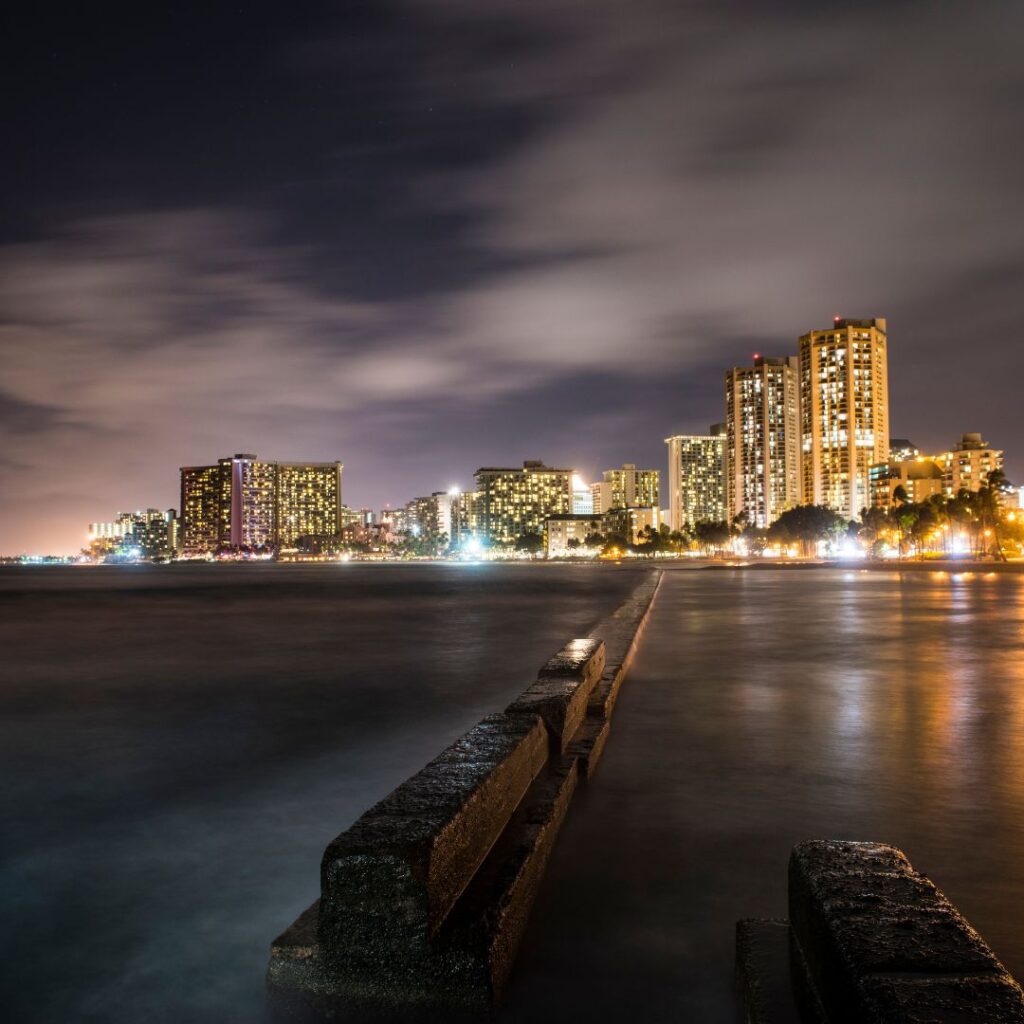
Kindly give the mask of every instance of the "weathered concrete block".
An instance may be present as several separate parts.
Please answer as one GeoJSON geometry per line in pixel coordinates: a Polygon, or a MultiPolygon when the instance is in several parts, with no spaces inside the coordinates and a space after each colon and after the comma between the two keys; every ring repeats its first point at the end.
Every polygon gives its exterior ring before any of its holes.
{"type": "Polygon", "coordinates": [[[868,1013],[867,1020],[884,1022],[895,1021],[901,1024],[1017,1024],[1024,1019],[1024,997],[1018,984],[1009,975],[994,974],[947,978],[923,975],[913,977],[879,976],[865,979],[862,985],[865,995],[865,1008],[868,1013]]]}
{"type": "Polygon", "coordinates": [[[605,644],[598,638],[575,639],[565,646],[542,667],[535,682],[505,710],[511,715],[541,715],[551,735],[553,748],[563,755],[585,717],[590,696],[603,671],[605,663],[605,644]]]}
{"type": "Polygon", "coordinates": [[[481,871],[442,938],[448,976],[455,980],[455,989],[462,1004],[480,1010],[496,1003],[510,975],[545,868],[579,780],[577,759],[566,758],[551,764],[539,779],[481,871]]]}
{"type": "Polygon", "coordinates": [[[789,900],[791,925],[811,979],[832,1022],[912,1021],[920,1018],[910,1015],[916,992],[932,1015],[919,1019],[937,1022],[981,1019],[1024,1021],[1024,1001],[1019,988],[976,932],[927,878],[915,872],[901,851],[885,844],[812,841],[798,844],[790,859],[789,900]],[[1007,1005],[1016,1005],[1015,1016],[1005,1017],[1007,1005]],[[969,1001],[958,1004],[957,993],[969,1001]]]}
{"type": "Polygon", "coordinates": [[[589,633],[589,637],[599,637],[604,640],[606,648],[605,668],[591,695],[589,707],[589,713],[611,718],[622,683],[637,649],[663,576],[661,570],[653,573],[635,589],[630,598],[611,615],[604,619],[589,633]]]}
{"type": "Polygon", "coordinates": [[[272,942],[270,962],[267,977],[268,983],[275,988],[315,991],[325,987],[318,934],[320,900],[318,899],[297,918],[294,923],[272,942]]]}
{"type": "Polygon", "coordinates": [[[827,1024],[813,994],[806,991],[805,981],[799,976],[804,966],[798,961],[794,963],[789,921],[773,919],[746,919],[736,923],[736,982],[745,1024],[827,1024]]]}
{"type": "Polygon", "coordinates": [[[538,716],[497,714],[488,717],[364,815],[327,847],[322,863],[318,938],[330,958],[374,964],[382,957],[419,956],[463,892],[548,758],[547,732],[538,716]]]}
{"type": "MultiPolygon", "coordinates": [[[[493,1004],[509,975],[543,872],[581,773],[591,773],[609,732],[607,716],[588,713],[588,703],[607,666],[605,641],[596,633],[568,645],[543,667],[535,684],[503,714],[492,715],[364,815],[326,849],[321,872],[321,898],[273,943],[267,978],[276,1004],[289,1013],[312,1009],[333,1016],[363,1005],[379,1011],[485,1009],[493,1004]]],[[[617,690],[661,574],[651,575],[621,610],[603,623],[615,646],[617,660],[608,685],[617,690]]]]}
{"type": "Polygon", "coordinates": [[[588,782],[592,778],[609,737],[611,724],[609,718],[590,712],[586,717],[574,737],[568,749],[568,756],[578,759],[581,779],[588,782]]]}
{"type": "Polygon", "coordinates": [[[567,758],[546,767],[538,777],[456,907],[432,940],[416,950],[382,951],[370,963],[359,957],[330,955],[318,941],[318,918],[323,901],[313,904],[272,946],[268,982],[276,993],[275,1002],[290,1013],[305,1006],[329,1013],[364,1004],[380,1007],[484,1011],[497,1000],[509,976],[542,876],[579,778],[576,758],[567,758]]]}

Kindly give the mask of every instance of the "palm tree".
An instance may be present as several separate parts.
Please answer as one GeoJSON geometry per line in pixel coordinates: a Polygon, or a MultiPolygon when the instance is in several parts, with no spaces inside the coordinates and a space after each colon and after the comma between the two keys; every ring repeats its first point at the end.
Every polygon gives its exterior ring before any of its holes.
{"type": "Polygon", "coordinates": [[[994,554],[997,559],[1004,562],[1007,560],[1003,549],[999,527],[1000,523],[1001,503],[1004,492],[1010,487],[1002,469],[996,469],[989,473],[986,482],[977,493],[976,501],[980,514],[983,533],[984,537],[993,536],[995,550],[994,554]]]}

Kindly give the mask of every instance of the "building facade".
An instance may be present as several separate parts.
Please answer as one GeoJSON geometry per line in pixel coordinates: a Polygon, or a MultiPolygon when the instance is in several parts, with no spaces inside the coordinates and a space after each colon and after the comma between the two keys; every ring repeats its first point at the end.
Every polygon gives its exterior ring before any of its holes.
{"type": "Polygon", "coordinates": [[[546,541],[546,552],[549,557],[562,557],[572,554],[584,546],[587,538],[593,534],[604,534],[604,519],[600,514],[568,513],[550,518],[547,522],[546,541]]]}
{"type": "Polygon", "coordinates": [[[634,506],[613,509],[601,516],[603,532],[621,536],[631,543],[637,543],[646,529],[658,530],[661,522],[660,510],[656,507],[634,506]]]}
{"type": "Polygon", "coordinates": [[[887,462],[874,465],[869,469],[871,507],[887,509],[895,504],[894,493],[898,487],[902,487],[909,501],[919,503],[943,492],[943,474],[940,465],[932,458],[918,456],[910,459],[891,459],[887,462]]]}
{"type": "Polygon", "coordinates": [[[221,465],[193,467],[182,467],[180,471],[181,481],[180,501],[181,521],[181,548],[185,554],[201,554],[215,552],[221,545],[220,511],[221,493],[221,465]]]}
{"type": "Polygon", "coordinates": [[[184,553],[192,555],[206,554],[227,549],[253,549],[274,546],[292,546],[301,538],[324,540],[340,537],[343,521],[341,490],[342,463],[286,463],[262,461],[254,455],[244,453],[219,460],[215,466],[181,467],[181,545],[184,553]]]}
{"type": "Polygon", "coordinates": [[[342,463],[277,463],[276,519],[274,543],[284,546],[291,546],[300,538],[337,538],[346,520],[346,512],[341,499],[341,485],[342,463]]]}
{"type": "Polygon", "coordinates": [[[572,513],[572,470],[547,467],[541,461],[525,461],[521,469],[484,467],[475,473],[479,502],[478,514],[481,533],[491,545],[510,546],[527,533],[546,536],[546,524],[550,517],[572,513]]]}
{"type": "Polygon", "coordinates": [[[625,464],[620,468],[603,471],[603,480],[591,485],[592,500],[592,511],[597,514],[607,512],[615,508],[640,507],[658,507],[660,502],[660,474],[658,470],[650,469],[637,469],[636,464],[625,464]]]}
{"type": "Polygon", "coordinates": [[[829,329],[811,331],[800,338],[800,385],[802,502],[827,506],[851,520],[870,504],[870,466],[889,461],[889,425],[886,320],[879,318],[857,320],[837,317],[829,329]]]}
{"type": "Polygon", "coordinates": [[[722,423],[711,426],[708,435],[676,435],[665,440],[669,455],[668,481],[669,485],[669,524],[673,531],[686,530],[701,521],[723,521],[726,516],[724,477],[724,456],[725,428],[722,423]]]}
{"type": "Polygon", "coordinates": [[[237,454],[232,457],[219,460],[220,471],[220,504],[219,527],[222,546],[233,548],[257,548],[274,543],[277,512],[276,497],[278,478],[277,463],[262,461],[252,454],[237,454]]]}
{"type": "Polygon", "coordinates": [[[800,504],[802,482],[800,474],[799,360],[795,357],[770,358],[755,355],[753,367],[733,367],[725,376],[726,430],[724,449],[727,518],[731,523],[737,515],[745,514],[750,525],[764,529],[788,509],[800,504]]]}
{"type": "Polygon", "coordinates": [[[119,513],[113,522],[89,524],[90,551],[95,556],[113,556],[117,558],[163,560],[172,558],[177,551],[179,540],[179,521],[175,509],[164,510],[149,508],[144,510],[119,513]]]}
{"type": "Polygon", "coordinates": [[[453,513],[452,535],[453,541],[458,547],[471,540],[483,540],[485,536],[483,525],[483,509],[481,492],[476,490],[457,493],[453,513]]]}
{"type": "Polygon", "coordinates": [[[461,492],[454,487],[451,491],[439,491],[427,496],[412,499],[405,507],[407,529],[417,535],[442,543],[445,548],[456,544],[460,533],[460,524],[461,492]]]}
{"type": "Polygon", "coordinates": [[[1003,451],[992,448],[982,437],[981,433],[965,433],[958,444],[949,451],[941,454],[937,459],[942,471],[944,493],[951,498],[961,490],[977,491],[987,484],[989,473],[1003,468],[1003,451]]]}
{"type": "Polygon", "coordinates": [[[593,485],[588,485],[579,475],[574,473],[572,477],[572,513],[580,515],[590,515],[594,513],[593,485]]]}

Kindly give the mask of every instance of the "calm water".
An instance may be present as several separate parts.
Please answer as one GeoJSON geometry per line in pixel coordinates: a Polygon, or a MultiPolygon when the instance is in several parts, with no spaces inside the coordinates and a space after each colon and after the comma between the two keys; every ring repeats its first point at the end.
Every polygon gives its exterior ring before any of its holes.
{"type": "Polygon", "coordinates": [[[4,838],[0,850],[0,1018],[20,1022],[252,1022],[263,1015],[263,980],[270,940],[318,895],[319,860],[329,839],[483,716],[518,695],[549,654],[616,606],[636,583],[638,571],[603,567],[374,565],[265,566],[0,570],[0,819],[4,838]]]}
{"type": "MultiPolygon", "coordinates": [[[[268,941],[316,896],[318,860],[328,839],[465,729],[519,691],[546,654],[614,607],[637,580],[636,570],[601,566],[346,566],[8,571],[0,574],[2,820],[3,1002],[6,1018],[21,1021],[260,1021],[268,941]]],[[[671,571],[622,699],[595,785],[572,807],[523,950],[504,1020],[606,1019],[732,1021],[732,929],[738,917],[785,915],[785,860],[793,842],[816,835],[897,842],[961,906],[1015,973],[1024,974],[1024,593],[1024,576],[953,578],[925,573],[671,571]]]]}
{"type": "Polygon", "coordinates": [[[779,570],[676,572],[667,575],[638,659],[620,700],[605,757],[585,801],[574,804],[546,879],[505,1020],[525,1020],[531,1007],[542,1006],[549,1019],[620,1019],[624,1010],[636,1021],[732,1022],[733,926],[743,916],[786,916],[786,861],[793,843],[811,837],[881,840],[896,844],[956,902],[1018,977],[1024,977],[1024,576],[945,577],[938,574],[779,570]]]}

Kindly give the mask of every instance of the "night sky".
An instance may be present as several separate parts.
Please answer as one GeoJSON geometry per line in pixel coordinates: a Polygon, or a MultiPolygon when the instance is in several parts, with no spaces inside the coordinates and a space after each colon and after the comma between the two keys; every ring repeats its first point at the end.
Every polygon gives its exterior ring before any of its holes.
{"type": "Polygon", "coordinates": [[[373,0],[367,3],[36,5],[2,15],[4,157],[0,164],[0,553],[78,551],[88,522],[140,507],[178,505],[178,467],[244,451],[278,459],[343,460],[345,502],[376,507],[472,480],[476,467],[540,458],[593,476],[626,460],[664,469],[666,435],[702,431],[722,416],[722,371],[759,353],[794,354],[798,335],[839,315],[888,317],[892,433],[938,451],[971,429],[1007,451],[1010,480],[1024,483],[1024,430],[1018,397],[1024,369],[1018,311],[1023,260],[1024,3],[611,0],[373,0]]]}

